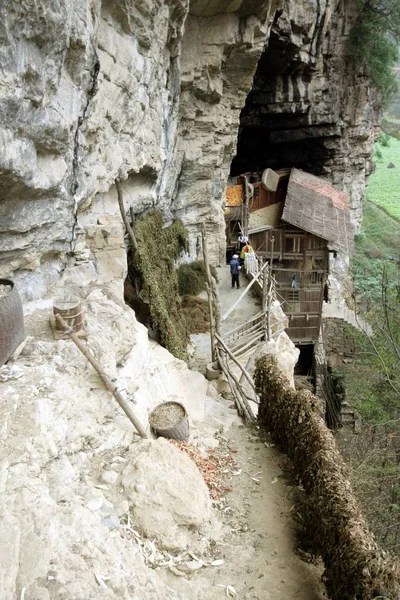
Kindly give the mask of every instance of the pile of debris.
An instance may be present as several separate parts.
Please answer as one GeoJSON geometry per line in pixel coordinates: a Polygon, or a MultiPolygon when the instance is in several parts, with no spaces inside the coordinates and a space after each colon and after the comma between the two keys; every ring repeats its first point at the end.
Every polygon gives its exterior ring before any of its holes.
{"type": "Polygon", "coordinates": [[[207,558],[201,557],[189,550],[184,550],[178,553],[159,548],[156,542],[148,539],[141,535],[135,528],[128,512],[121,524],[120,528],[121,536],[131,540],[131,543],[136,545],[137,551],[141,556],[144,563],[151,568],[155,569],[160,568],[166,568],[176,575],[181,577],[185,577],[204,567],[216,567],[220,566],[224,563],[224,559],[207,558]]]}
{"type": "Polygon", "coordinates": [[[183,441],[168,440],[179,449],[187,454],[195,463],[209,489],[210,495],[215,505],[221,501],[227,492],[232,491],[232,487],[228,485],[226,481],[229,475],[234,475],[238,467],[233,455],[237,451],[230,448],[225,444],[221,443],[217,448],[209,448],[207,455],[202,455],[200,451],[195,447],[183,441]]]}

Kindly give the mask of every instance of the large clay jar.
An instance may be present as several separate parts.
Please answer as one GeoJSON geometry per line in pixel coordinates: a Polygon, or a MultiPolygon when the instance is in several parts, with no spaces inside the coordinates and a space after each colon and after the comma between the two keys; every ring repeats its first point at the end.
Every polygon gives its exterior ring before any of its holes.
{"type": "Polygon", "coordinates": [[[9,359],[18,346],[22,343],[25,337],[23,311],[21,300],[15,285],[11,280],[5,279],[0,279],[0,367],[9,359]]]}

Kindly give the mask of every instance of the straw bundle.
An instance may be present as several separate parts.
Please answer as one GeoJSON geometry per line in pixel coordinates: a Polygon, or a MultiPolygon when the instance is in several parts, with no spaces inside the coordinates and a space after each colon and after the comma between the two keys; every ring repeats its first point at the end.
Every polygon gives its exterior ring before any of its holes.
{"type": "Polygon", "coordinates": [[[332,434],[327,428],[320,414],[320,403],[317,397],[307,391],[297,392],[291,388],[285,376],[280,372],[275,359],[271,356],[263,355],[256,363],[255,380],[257,392],[260,396],[259,423],[269,430],[282,449],[292,460],[297,476],[301,481],[307,497],[307,529],[313,544],[313,551],[324,559],[327,592],[331,600],[370,600],[380,597],[396,600],[400,597],[400,565],[396,560],[378,546],[368,528],[351,488],[347,471],[332,434]]]}

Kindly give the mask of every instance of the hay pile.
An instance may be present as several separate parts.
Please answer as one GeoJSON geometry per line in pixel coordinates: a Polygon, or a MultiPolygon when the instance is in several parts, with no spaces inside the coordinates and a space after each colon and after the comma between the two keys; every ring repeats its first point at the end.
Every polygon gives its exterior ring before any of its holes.
{"type": "Polygon", "coordinates": [[[191,296],[184,296],[182,299],[181,312],[186,323],[187,329],[190,334],[204,333],[209,331],[209,309],[207,300],[191,296]]]}
{"type": "MultiPolygon", "coordinates": [[[[200,260],[197,260],[190,263],[185,263],[180,265],[177,271],[178,278],[179,292],[181,296],[196,296],[206,290],[207,276],[204,261],[200,260]]],[[[217,283],[218,281],[217,273],[214,266],[210,266],[211,272],[217,283]]]]}
{"type": "Polygon", "coordinates": [[[326,586],[330,600],[371,600],[378,597],[397,599],[400,594],[400,564],[378,546],[367,526],[351,488],[346,467],[339,452],[334,439],[321,417],[319,400],[310,392],[305,391],[297,392],[290,387],[288,381],[281,373],[274,358],[270,356],[262,356],[256,363],[255,380],[257,391],[260,396],[259,417],[260,425],[266,427],[293,462],[294,467],[306,493],[308,510],[307,529],[314,546],[313,551],[324,559],[326,586]]]}
{"type": "Polygon", "coordinates": [[[183,360],[187,360],[187,347],[189,336],[185,322],[182,318],[177,273],[175,267],[175,263],[181,253],[187,249],[187,231],[179,220],[174,221],[169,227],[164,227],[163,217],[160,211],[153,211],[138,219],[133,226],[138,246],[138,251],[132,253],[129,268],[131,280],[140,282],[140,294],[142,298],[147,300],[150,316],[150,324],[159,334],[161,344],[165,347],[175,356],[183,360]]]}

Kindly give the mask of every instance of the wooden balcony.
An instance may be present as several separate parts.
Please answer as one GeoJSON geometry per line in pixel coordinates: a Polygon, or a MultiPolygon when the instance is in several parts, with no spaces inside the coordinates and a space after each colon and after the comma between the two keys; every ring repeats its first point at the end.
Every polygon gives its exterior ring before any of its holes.
{"type": "Polygon", "coordinates": [[[297,290],[295,289],[313,288],[322,288],[324,282],[327,274],[325,270],[300,270],[285,268],[275,268],[274,265],[272,271],[275,278],[278,289],[297,290]],[[296,276],[296,287],[291,286],[294,273],[296,276]]]}

